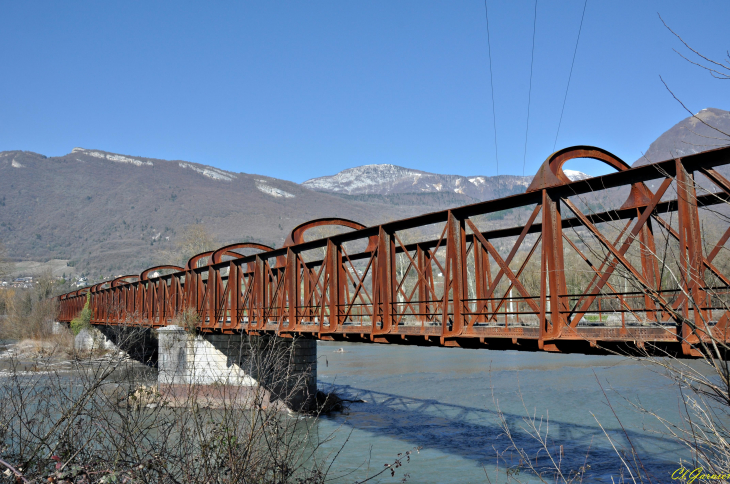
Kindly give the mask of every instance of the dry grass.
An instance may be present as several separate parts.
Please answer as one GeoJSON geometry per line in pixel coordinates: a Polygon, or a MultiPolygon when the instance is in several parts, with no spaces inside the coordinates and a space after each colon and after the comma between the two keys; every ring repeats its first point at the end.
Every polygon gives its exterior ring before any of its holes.
{"type": "Polygon", "coordinates": [[[22,359],[47,358],[59,357],[64,358],[73,354],[74,341],[70,332],[66,330],[47,337],[43,339],[25,339],[20,341],[12,347],[12,351],[15,356],[22,359]]]}
{"type": "Polygon", "coordinates": [[[195,309],[187,308],[175,316],[172,321],[173,325],[183,328],[187,332],[194,335],[196,332],[197,327],[200,323],[200,317],[195,309]]]}

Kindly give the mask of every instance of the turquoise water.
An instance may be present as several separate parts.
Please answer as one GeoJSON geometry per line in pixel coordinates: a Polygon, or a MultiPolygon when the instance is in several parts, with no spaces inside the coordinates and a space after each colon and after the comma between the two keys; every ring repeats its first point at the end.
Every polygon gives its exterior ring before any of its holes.
{"type": "Polygon", "coordinates": [[[534,414],[538,420],[542,417],[542,430],[548,429],[548,448],[565,474],[586,464],[590,466],[583,482],[619,482],[622,475],[631,483],[628,472],[621,463],[618,453],[630,453],[629,438],[641,460],[636,463],[652,475],[653,482],[666,482],[680,460],[689,456],[683,447],[660,432],[663,428],[656,418],[638,411],[631,404],[638,404],[672,421],[679,422],[680,395],[677,388],[652,365],[620,357],[415,347],[389,345],[319,342],[318,376],[321,389],[334,388],[339,394],[367,401],[352,404],[348,413],[325,418],[319,425],[321,437],[336,432],[333,440],[324,447],[333,452],[349,437],[344,449],[333,466],[332,475],[355,471],[341,482],[364,478],[396,459],[398,454],[417,447],[422,449],[392,477],[383,478],[381,482],[400,482],[406,472],[411,477],[407,482],[429,483],[506,482],[505,465],[520,471],[520,481],[530,480],[514,451],[503,454],[496,480],[497,456],[511,446],[500,422],[501,412],[517,446],[523,448],[540,469],[550,469],[550,461],[537,440],[526,434],[524,417],[534,414]],[[597,421],[605,428],[617,451],[613,450],[597,421]],[[601,386],[620,421],[614,415],[601,386]]]}

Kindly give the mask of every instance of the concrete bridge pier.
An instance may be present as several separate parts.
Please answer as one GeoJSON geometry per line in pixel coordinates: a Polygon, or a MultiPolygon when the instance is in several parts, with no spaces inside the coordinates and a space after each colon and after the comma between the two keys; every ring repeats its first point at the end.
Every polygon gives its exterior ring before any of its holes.
{"type": "Polygon", "coordinates": [[[317,363],[316,340],[301,338],[284,338],[268,335],[226,334],[192,334],[177,326],[169,326],[158,329],[158,387],[172,404],[186,404],[192,399],[202,406],[218,407],[232,404],[253,405],[299,411],[306,411],[312,409],[316,400],[317,363]]]}

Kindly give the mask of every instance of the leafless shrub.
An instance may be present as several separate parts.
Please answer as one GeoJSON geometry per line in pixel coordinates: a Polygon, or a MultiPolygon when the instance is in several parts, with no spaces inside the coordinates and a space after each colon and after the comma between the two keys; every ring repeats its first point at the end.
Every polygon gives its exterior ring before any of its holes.
{"type": "MultiPolygon", "coordinates": [[[[75,360],[70,371],[60,369],[48,361],[38,361],[36,372],[23,371],[19,360],[11,360],[9,369],[0,376],[0,465],[8,468],[9,480],[87,482],[203,482],[322,483],[335,456],[320,451],[321,444],[331,438],[318,435],[316,417],[302,418],[276,409],[273,400],[290,401],[301,389],[301,378],[290,370],[290,348],[275,339],[253,339],[243,335],[240,340],[242,354],[246,355],[246,373],[257,375],[257,383],[242,387],[238,381],[222,381],[211,384],[189,384],[172,393],[158,389],[143,365],[115,355],[101,359],[75,360]]],[[[149,328],[129,328],[119,333],[118,345],[123,348],[135,345],[149,328]]]]}
{"type": "MultiPolygon", "coordinates": [[[[38,279],[36,284],[30,289],[8,289],[0,290],[0,297],[3,301],[4,314],[0,318],[0,339],[19,340],[29,340],[43,352],[52,352],[60,350],[66,352],[71,351],[72,345],[72,337],[66,329],[56,323],[56,317],[58,310],[58,301],[52,297],[56,291],[56,282],[49,273],[45,273],[38,279]]],[[[33,346],[28,343],[26,347],[33,346]]]]}
{"type": "Polygon", "coordinates": [[[186,309],[177,314],[172,320],[172,324],[178,326],[182,328],[189,333],[195,334],[197,326],[200,324],[200,316],[195,310],[190,308],[186,308],[186,309]]]}

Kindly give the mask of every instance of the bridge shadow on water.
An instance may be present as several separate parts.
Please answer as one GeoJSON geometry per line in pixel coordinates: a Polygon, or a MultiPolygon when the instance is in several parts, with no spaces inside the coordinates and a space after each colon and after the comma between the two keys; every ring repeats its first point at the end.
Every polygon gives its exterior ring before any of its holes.
{"type": "MultiPolygon", "coordinates": [[[[444,403],[431,399],[422,399],[352,387],[348,385],[324,384],[325,390],[334,392],[344,399],[363,399],[365,403],[352,403],[348,413],[328,417],[331,421],[344,424],[358,430],[409,442],[412,446],[421,446],[427,450],[436,450],[473,461],[475,465],[490,468],[496,464],[498,452],[504,455],[507,466],[519,465],[518,453],[509,450],[511,443],[503,431],[498,411],[444,403]]],[[[610,482],[621,474],[631,481],[619,457],[598,425],[594,426],[551,420],[549,424],[548,447],[555,460],[562,459],[561,468],[564,475],[577,470],[586,463],[590,466],[585,477],[585,482],[610,482]]],[[[643,466],[653,482],[665,482],[678,466],[679,457],[685,455],[684,448],[669,438],[643,431],[627,430],[628,440],[621,429],[606,429],[614,445],[627,461],[634,460],[630,455],[632,444],[643,466]]],[[[547,471],[551,469],[550,462],[539,442],[525,432],[525,415],[501,412],[517,447],[524,449],[538,469],[547,471]]],[[[615,419],[608,427],[615,427],[615,419]]],[[[502,460],[500,469],[506,465],[502,460]]]]}

